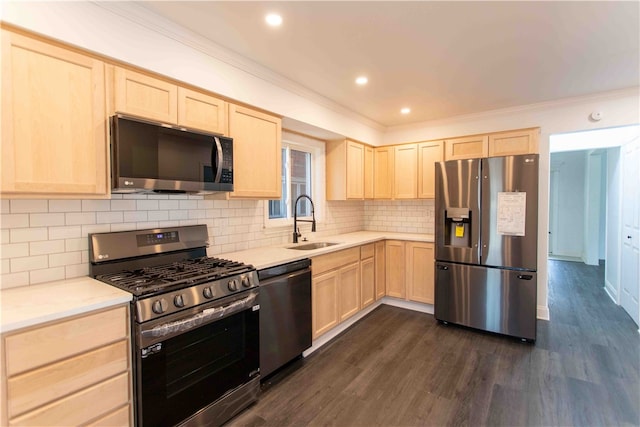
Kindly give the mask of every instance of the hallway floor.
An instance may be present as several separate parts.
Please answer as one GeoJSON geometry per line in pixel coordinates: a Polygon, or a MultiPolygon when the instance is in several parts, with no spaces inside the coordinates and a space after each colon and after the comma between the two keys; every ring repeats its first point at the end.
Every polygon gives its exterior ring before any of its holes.
{"type": "Polygon", "coordinates": [[[454,326],[440,325],[431,315],[382,305],[330,343],[301,362],[291,374],[266,387],[259,401],[229,423],[234,426],[416,426],[420,425],[449,426],[595,426],[640,425],[640,338],[637,327],[621,307],[614,305],[602,288],[603,268],[565,261],[549,261],[550,280],[549,301],[551,322],[538,321],[537,342],[533,345],[513,339],[454,326]]]}

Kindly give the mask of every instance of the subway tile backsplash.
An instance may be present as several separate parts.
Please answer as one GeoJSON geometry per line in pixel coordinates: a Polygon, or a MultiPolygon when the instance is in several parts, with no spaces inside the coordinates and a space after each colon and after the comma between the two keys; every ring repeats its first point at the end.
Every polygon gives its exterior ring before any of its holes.
{"type": "MultiPolygon", "coordinates": [[[[291,241],[292,228],[264,228],[264,210],[267,202],[248,200],[206,200],[201,196],[173,195],[133,195],[114,195],[108,200],[1,200],[0,230],[1,234],[0,258],[1,278],[0,288],[4,289],[88,275],[89,271],[88,250],[88,234],[93,233],[183,225],[204,224],[208,226],[211,244],[208,251],[210,256],[253,248],[283,244],[291,241]]],[[[314,238],[363,230],[422,233],[433,233],[433,201],[330,201],[326,203],[323,221],[319,221],[314,238]]],[[[303,236],[310,233],[310,224],[305,223],[300,226],[303,236]]]]}

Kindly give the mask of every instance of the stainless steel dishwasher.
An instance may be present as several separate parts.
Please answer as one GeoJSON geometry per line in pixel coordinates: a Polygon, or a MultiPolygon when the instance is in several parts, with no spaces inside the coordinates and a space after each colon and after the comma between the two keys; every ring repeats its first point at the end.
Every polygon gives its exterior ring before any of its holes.
{"type": "Polygon", "coordinates": [[[305,259],[257,271],[258,273],[260,290],[259,295],[260,309],[259,316],[260,356],[260,370],[262,379],[302,354],[302,352],[311,346],[312,339],[311,276],[311,259],[305,259]]]}

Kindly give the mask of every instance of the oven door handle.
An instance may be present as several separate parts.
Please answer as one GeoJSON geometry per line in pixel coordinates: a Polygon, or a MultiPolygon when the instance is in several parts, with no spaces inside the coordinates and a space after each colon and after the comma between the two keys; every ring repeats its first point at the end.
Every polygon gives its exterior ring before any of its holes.
{"type": "Polygon", "coordinates": [[[175,335],[186,332],[216,320],[222,319],[249,308],[255,310],[259,309],[259,305],[254,305],[259,294],[252,291],[249,295],[243,298],[221,306],[206,309],[199,313],[190,317],[158,325],[148,330],[141,331],[143,341],[150,340],[158,341],[157,339],[175,335]]]}

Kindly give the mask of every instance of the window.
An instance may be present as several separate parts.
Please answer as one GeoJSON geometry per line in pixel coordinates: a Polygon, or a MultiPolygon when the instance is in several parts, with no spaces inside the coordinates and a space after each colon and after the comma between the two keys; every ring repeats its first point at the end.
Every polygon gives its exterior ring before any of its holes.
{"type": "MultiPolygon", "coordinates": [[[[320,220],[324,201],[324,144],[318,141],[314,141],[296,134],[296,141],[283,141],[282,146],[282,198],[278,200],[272,200],[268,202],[268,209],[265,213],[265,223],[266,227],[292,225],[294,216],[293,205],[300,195],[306,195],[311,197],[314,203],[316,220],[320,220]]],[[[297,203],[297,218],[311,217],[311,204],[308,199],[304,198],[297,203]]]]}

